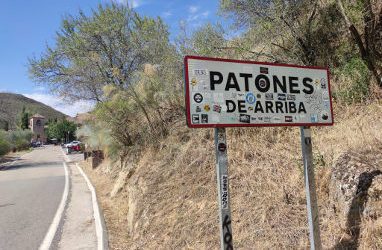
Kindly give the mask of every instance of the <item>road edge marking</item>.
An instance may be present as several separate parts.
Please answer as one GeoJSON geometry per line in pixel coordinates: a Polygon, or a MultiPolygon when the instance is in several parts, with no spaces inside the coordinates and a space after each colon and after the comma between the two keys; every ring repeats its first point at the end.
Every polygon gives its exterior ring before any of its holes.
{"type": "Polygon", "coordinates": [[[64,151],[62,147],[61,146],[61,151],[64,157],[65,161],[69,163],[70,161],[69,157],[68,156],[64,151]]]}
{"type": "Polygon", "coordinates": [[[44,238],[44,239],[39,248],[39,250],[49,250],[58,228],[61,221],[64,210],[67,202],[69,191],[69,177],[67,164],[64,161],[63,163],[65,175],[65,185],[62,197],[59,205],[53,220],[44,238]]]}
{"type": "Polygon", "coordinates": [[[92,184],[87,176],[84,172],[81,167],[80,168],[77,162],[76,166],[84,178],[87,183],[88,187],[91,192],[92,196],[93,214],[94,220],[95,218],[95,223],[97,239],[98,250],[107,250],[108,248],[107,234],[106,231],[105,226],[101,219],[103,217],[99,208],[98,202],[94,186],[92,184]]]}

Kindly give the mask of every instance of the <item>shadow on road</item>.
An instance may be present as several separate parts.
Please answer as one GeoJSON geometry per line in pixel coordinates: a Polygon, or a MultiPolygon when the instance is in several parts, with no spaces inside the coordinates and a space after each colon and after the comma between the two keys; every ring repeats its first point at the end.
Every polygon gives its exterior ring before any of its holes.
{"type": "Polygon", "coordinates": [[[0,158],[0,164],[2,164],[14,161],[20,157],[14,156],[4,156],[0,158]]]}
{"type": "Polygon", "coordinates": [[[58,161],[51,161],[53,162],[48,162],[30,163],[18,163],[8,166],[0,166],[0,171],[10,171],[25,168],[45,167],[62,167],[62,162],[58,161]]]}

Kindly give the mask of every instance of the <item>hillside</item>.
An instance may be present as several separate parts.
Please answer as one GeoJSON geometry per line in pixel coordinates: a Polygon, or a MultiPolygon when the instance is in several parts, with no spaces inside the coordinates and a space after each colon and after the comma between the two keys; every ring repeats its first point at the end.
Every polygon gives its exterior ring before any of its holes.
{"type": "MultiPolygon", "coordinates": [[[[140,157],[129,162],[123,169],[116,163],[106,161],[94,172],[87,166],[87,171],[96,187],[106,220],[112,249],[219,249],[218,211],[213,136],[213,129],[188,129],[183,122],[176,123],[167,139],[161,141],[158,147],[149,147],[142,152],[140,157]]],[[[228,149],[234,239],[235,246],[239,249],[308,249],[308,229],[306,217],[306,203],[299,136],[299,128],[229,128],[228,133],[228,149]]],[[[362,249],[381,249],[382,221],[380,215],[372,217],[374,213],[380,214],[381,190],[377,177],[368,190],[369,197],[365,203],[365,211],[361,217],[360,229],[354,238],[345,224],[347,213],[337,205],[346,206],[347,202],[339,203],[331,196],[337,190],[342,194],[341,190],[332,186],[333,174],[340,168],[349,169],[353,166],[380,169],[382,165],[380,124],[381,118],[381,104],[377,102],[363,106],[335,107],[336,123],[333,127],[313,127],[313,146],[323,249],[352,249],[349,244],[357,245],[362,249]],[[346,162],[342,160],[345,156],[351,159],[346,162]]],[[[344,171],[345,175],[352,179],[345,185],[357,187],[356,174],[344,171]]]]}
{"type": "Polygon", "coordinates": [[[0,128],[4,128],[5,125],[8,121],[9,125],[10,130],[11,129],[16,127],[18,117],[24,106],[28,112],[32,114],[38,113],[46,117],[46,119],[52,119],[66,117],[66,115],[42,103],[19,94],[7,93],[0,93],[0,128]]]}

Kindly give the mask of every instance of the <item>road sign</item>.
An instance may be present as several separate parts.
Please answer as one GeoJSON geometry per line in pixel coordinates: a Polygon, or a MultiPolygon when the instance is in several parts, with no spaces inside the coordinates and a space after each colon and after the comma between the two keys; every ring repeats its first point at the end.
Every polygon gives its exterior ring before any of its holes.
{"type": "Polygon", "coordinates": [[[314,173],[310,126],[323,126],[333,125],[333,114],[330,90],[329,74],[328,70],[323,68],[302,66],[222,59],[193,56],[186,56],[184,60],[185,71],[187,124],[192,128],[215,127],[215,145],[220,227],[221,249],[228,250],[233,249],[233,242],[230,205],[227,148],[225,127],[278,126],[300,126],[308,216],[311,250],[321,249],[318,208],[314,178],[314,173]]]}
{"type": "Polygon", "coordinates": [[[200,57],[196,56],[185,56],[186,105],[188,126],[193,128],[218,127],[280,126],[320,126],[333,124],[333,116],[330,89],[329,74],[328,70],[324,68],[279,64],[200,57]]]}

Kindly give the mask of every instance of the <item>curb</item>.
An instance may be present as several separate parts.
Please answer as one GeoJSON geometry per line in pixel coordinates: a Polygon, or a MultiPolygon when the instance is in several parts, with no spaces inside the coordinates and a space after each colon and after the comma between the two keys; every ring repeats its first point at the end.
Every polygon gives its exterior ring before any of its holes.
{"type": "Polygon", "coordinates": [[[69,195],[69,188],[70,183],[69,182],[70,180],[68,168],[67,164],[64,161],[63,164],[65,175],[65,184],[61,200],[58,207],[53,219],[45,236],[43,240],[38,249],[41,250],[49,250],[55,237],[60,224],[62,222],[66,208],[69,195]]]}
{"type": "Polygon", "coordinates": [[[92,194],[93,208],[94,217],[95,221],[97,238],[98,242],[98,250],[107,250],[109,249],[108,242],[108,235],[106,225],[103,214],[102,210],[100,207],[96,194],[95,189],[91,182],[84,171],[83,171],[81,167],[76,162],[76,166],[84,178],[88,185],[89,189],[90,190],[92,194]]]}

